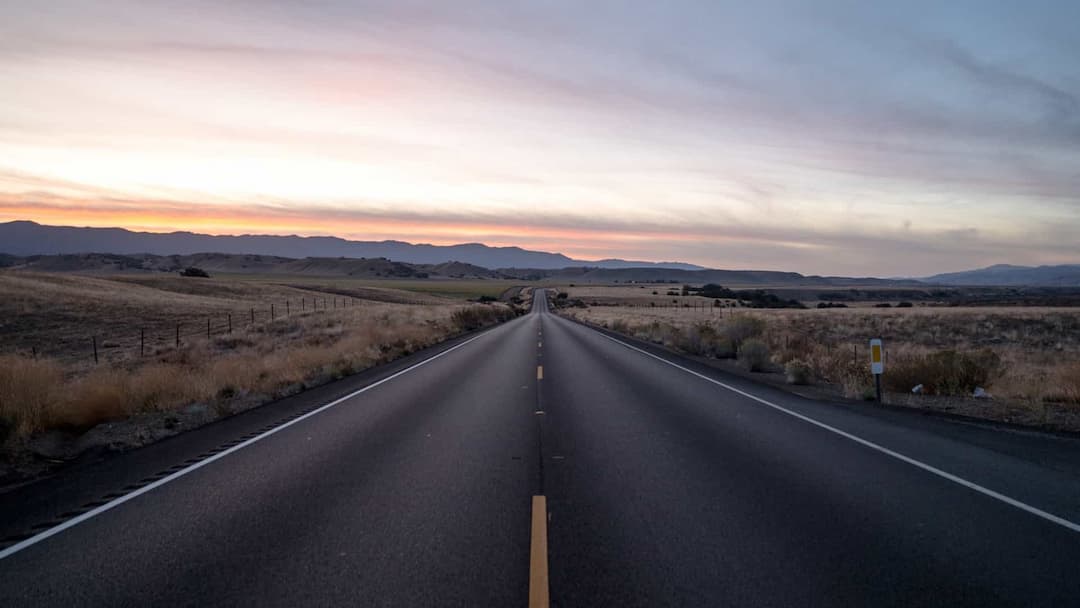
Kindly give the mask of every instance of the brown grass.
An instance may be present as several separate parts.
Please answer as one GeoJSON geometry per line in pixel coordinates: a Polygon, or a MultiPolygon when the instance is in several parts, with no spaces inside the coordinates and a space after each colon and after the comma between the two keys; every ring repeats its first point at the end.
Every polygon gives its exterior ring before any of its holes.
{"type": "MultiPolygon", "coordinates": [[[[514,313],[508,306],[452,303],[413,305],[369,301],[353,308],[295,314],[212,337],[187,338],[178,350],[170,345],[153,349],[151,356],[119,358],[96,366],[82,358],[74,362],[43,358],[35,360],[23,354],[0,355],[0,444],[7,439],[21,440],[52,428],[82,431],[101,423],[150,412],[172,412],[193,404],[204,404],[219,416],[371,367],[437,343],[457,333],[485,326],[513,317],[514,313]]],[[[126,322],[161,313],[161,309],[199,311],[237,304],[231,297],[266,297],[265,286],[214,285],[214,293],[162,295],[161,290],[121,281],[82,277],[0,275],[0,288],[11,289],[7,313],[17,315],[12,325],[37,336],[57,336],[80,332],[87,325],[105,326],[130,314],[126,322]],[[44,301],[53,303],[52,316],[37,307],[44,301]]],[[[163,285],[179,290],[189,285],[168,280],[163,285]]],[[[270,291],[279,296],[288,292],[270,291]]]]}
{"type": "Polygon", "coordinates": [[[79,358],[85,363],[93,358],[92,339],[98,338],[99,356],[114,362],[139,354],[140,330],[145,331],[147,346],[156,350],[173,346],[178,323],[184,336],[204,335],[208,319],[214,333],[224,333],[231,314],[234,330],[248,329],[253,309],[257,326],[270,320],[271,306],[276,317],[312,311],[317,297],[320,312],[326,304],[331,314],[344,309],[333,307],[347,296],[358,306],[386,303],[419,303],[435,306],[461,303],[457,301],[385,288],[362,287],[352,282],[335,283],[325,279],[307,282],[286,278],[273,282],[264,279],[238,279],[228,276],[207,279],[162,275],[88,276],[0,271],[0,344],[5,352],[36,352],[54,357],[79,358]]]}
{"type": "Polygon", "coordinates": [[[13,355],[0,355],[0,444],[9,435],[25,436],[43,429],[48,424],[63,376],[60,366],[50,361],[36,361],[13,355]]]}
{"type": "Polygon", "coordinates": [[[886,386],[897,392],[908,392],[916,384],[923,384],[929,394],[970,395],[975,385],[985,387],[996,398],[1037,406],[1043,402],[1080,403],[1080,310],[1073,308],[942,308],[879,309],[873,308],[732,311],[601,306],[582,309],[567,309],[564,314],[694,354],[722,358],[731,345],[725,342],[742,337],[752,318],[762,325],[760,335],[772,353],[772,361],[782,365],[796,359],[809,368],[815,382],[837,386],[849,397],[864,397],[874,381],[868,370],[868,339],[882,337],[886,346],[886,386]]]}

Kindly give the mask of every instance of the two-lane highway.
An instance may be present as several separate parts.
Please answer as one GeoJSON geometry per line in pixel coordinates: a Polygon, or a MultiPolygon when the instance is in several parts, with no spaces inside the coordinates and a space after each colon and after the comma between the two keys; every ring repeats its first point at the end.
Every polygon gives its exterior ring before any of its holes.
{"type": "MultiPolygon", "coordinates": [[[[562,606],[693,605],[814,606],[879,605],[1080,605],[1080,440],[976,426],[904,412],[814,402],[758,386],[554,316],[539,296],[530,315],[422,355],[285,424],[254,429],[224,452],[190,458],[154,483],[108,499],[78,516],[63,502],[64,479],[45,484],[0,496],[0,512],[20,522],[57,520],[0,553],[0,605],[397,605],[517,606],[550,604],[562,606]]],[[[71,471],[69,478],[121,477],[155,452],[141,450],[99,464],[100,471],[71,471]]]]}

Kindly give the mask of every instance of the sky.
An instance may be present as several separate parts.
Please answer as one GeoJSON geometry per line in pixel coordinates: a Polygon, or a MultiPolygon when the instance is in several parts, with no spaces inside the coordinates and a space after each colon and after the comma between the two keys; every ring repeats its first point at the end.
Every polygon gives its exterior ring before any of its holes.
{"type": "Polygon", "coordinates": [[[581,1],[189,2],[51,0],[0,5],[0,221],[28,219],[50,224],[125,227],[137,230],[319,235],[443,244],[475,242],[560,252],[580,259],[622,258],[835,275],[918,276],[1001,263],[1032,264],[1080,263],[1080,4],[1072,1],[707,1],[631,2],[581,1]]]}

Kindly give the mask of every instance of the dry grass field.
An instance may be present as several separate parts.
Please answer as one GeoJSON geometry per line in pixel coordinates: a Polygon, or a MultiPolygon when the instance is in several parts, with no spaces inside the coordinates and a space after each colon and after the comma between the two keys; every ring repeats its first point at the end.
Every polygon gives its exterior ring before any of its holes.
{"type": "Polygon", "coordinates": [[[396,293],[399,297],[403,296],[414,299],[427,297],[474,300],[484,296],[497,298],[501,293],[514,286],[521,285],[520,281],[472,279],[380,279],[337,277],[327,278],[299,275],[294,276],[282,275],[235,275],[240,279],[247,282],[260,282],[270,284],[285,284],[314,289],[327,289],[341,293],[345,291],[360,294],[396,293]]]}
{"type": "MultiPolygon", "coordinates": [[[[828,386],[849,397],[866,398],[873,383],[868,368],[868,339],[883,338],[886,349],[886,374],[882,377],[891,401],[920,407],[940,408],[972,415],[1080,430],[1080,318],[1080,309],[1037,307],[947,307],[875,308],[870,306],[834,309],[739,309],[711,307],[667,308],[645,304],[657,286],[613,286],[601,287],[564,288],[572,298],[604,305],[563,308],[562,314],[695,355],[718,359],[739,359],[741,342],[759,342],[765,358],[761,368],[788,375],[791,383],[828,386]],[[971,396],[976,385],[986,390],[993,399],[957,399],[971,396]],[[920,396],[910,392],[917,384],[924,385],[920,396]],[[649,297],[637,296],[643,290],[649,297]]],[[[664,298],[688,303],[697,298],[664,298]]]]}
{"type": "Polygon", "coordinates": [[[195,404],[217,417],[388,361],[438,342],[460,332],[491,324],[516,314],[509,307],[350,284],[338,285],[330,280],[307,283],[237,280],[232,277],[206,279],[159,276],[92,277],[52,274],[0,273],[0,444],[15,450],[43,431],[57,428],[77,434],[102,422],[153,412],[169,417],[195,404]],[[91,336],[98,337],[99,363],[94,364],[91,336]],[[146,348],[140,355],[140,328],[145,328],[146,348]],[[181,346],[175,346],[176,323],[181,323],[181,346]],[[231,314],[232,332],[226,322],[231,314]]]}

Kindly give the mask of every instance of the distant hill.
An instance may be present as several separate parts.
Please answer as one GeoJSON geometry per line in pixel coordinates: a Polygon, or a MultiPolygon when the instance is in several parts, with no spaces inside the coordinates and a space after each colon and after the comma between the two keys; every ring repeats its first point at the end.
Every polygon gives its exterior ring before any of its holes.
{"type": "Polygon", "coordinates": [[[698,269],[702,267],[680,263],[659,263],[618,260],[591,262],[575,260],[562,254],[527,250],[517,247],[493,247],[476,243],[442,246],[391,241],[352,241],[334,237],[312,237],[265,235],[210,235],[187,232],[157,233],[137,232],[119,228],[102,228],[47,226],[28,221],[0,222],[0,253],[18,256],[89,253],[175,255],[188,255],[205,252],[232,254],[251,254],[292,258],[383,258],[411,264],[439,264],[454,261],[486,268],[504,268],[508,267],[554,269],[586,264],[603,267],[644,267],[698,269]]]}
{"type": "Polygon", "coordinates": [[[434,279],[496,279],[530,281],[550,280],[572,283],[627,283],[716,284],[738,288],[787,288],[831,286],[838,287],[926,287],[918,282],[886,279],[806,276],[792,272],[749,270],[691,270],[650,267],[602,268],[591,266],[574,266],[556,269],[529,269],[507,268],[493,270],[457,261],[434,264],[414,264],[379,258],[316,257],[298,258],[252,254],[201,253],[187,255],[81,253],[75,254],[16,256],[0,253],[0,267],[6,270],[110,275],[132,273],[175,272],[188,267],[198,267],[216,276],[226,274],[302,275],[329,277],[434,279]]]}
{"type": "Polygon", "coordinates": [[[89,274],[112,274],[162,272],[175,272],[188,267],[198,267],[212,274],[266,274],[369,278],[444,278],[490,279],[503,277],[500,273],[480,267],[459,262],[450,262],[439,264],[411,264],[379,258],[309,258],[295,259],[277,256],[211,253],[159,256],[150,254],[130,255],[90,253],[86,254],[38,255],[24,257],[0,255],[0,269],[89,274]]]}
{"type": "Polygon", "coordinates": [[[928,283],[947,285],[970,286],[1033,286],[1056,287],[1080,287],[1080,264],[1030,267],[1002,264],[975,270],[940,274],[920,279],[928,283]]]}

